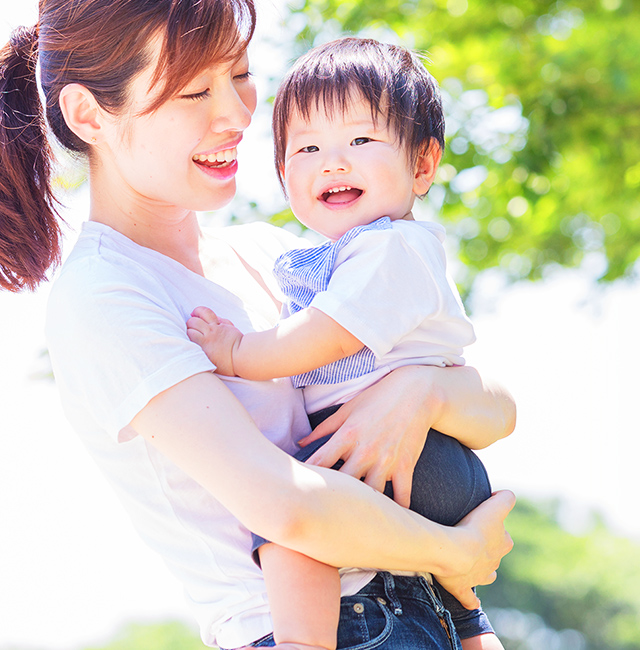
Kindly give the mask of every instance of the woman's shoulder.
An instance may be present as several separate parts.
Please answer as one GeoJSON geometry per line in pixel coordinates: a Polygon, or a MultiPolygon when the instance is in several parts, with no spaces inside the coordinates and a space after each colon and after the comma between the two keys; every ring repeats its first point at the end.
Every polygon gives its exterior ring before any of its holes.
{"type": "Polygon", "coordinates": [[[100,318],[106,303],[125,305],[152,295],[159,296],[163,294],[161,281],[130,240],[120,241],[115,232],[98,224],[87,223],[83,225],[76,242],[53,281],[48,301],[47,320],[68,319],[71,314],[82,319],[100,318]]]}
{"type": "Polygon", "coordinates": [[[154,282],[153,263],[155,252],[138,245],[113,229],[95,222],[85,222],[79,232],[78,237],[53,284],[52,292],[67,288],[80,293],[88,292],[95,293],[102,285],[139,284],[149,282],[154,282]]]}

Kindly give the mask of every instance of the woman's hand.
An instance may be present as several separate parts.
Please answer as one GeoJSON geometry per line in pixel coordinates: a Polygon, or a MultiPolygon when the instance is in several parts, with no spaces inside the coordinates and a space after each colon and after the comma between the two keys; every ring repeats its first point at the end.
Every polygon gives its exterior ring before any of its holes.
{"type": "Polygon", "coordinates": [[[395,370],[342,407],[300,442],[303,446],[323,436],[334,433],[333,437],[306,462],[317,466],[332,467],[340,458],[345,462],[340,470],[361,479],[381,492],[387,480],[392,481],[395,501],[407,508],[409,504],[414,467],[425,443],[428,430],[432,427],[473,449],[482,448],[511,433],[515,425],[515,404],[510,394],[501,386],[484,382],[473,367],[442,368],[431,366],[406,366],[395,370]]]}
{"type": "Polygon", "coordinates": [[[339,470],[358,478],[364,477],[364,482],[382,493],[387,481],[392,481],[395,501],[405,507],[409,507],[414,468],[426,442],[427,432],[438,418],[440,406],[433,393],[430,399],[425,399],[424,386],[415,378],[415,367],[408,366],[394,371],[344,405],[334,414],[318,426],[311,434],[301,441],[302,446],[333,432],[333,437],[306,462],[310,464],[330,468],[341,458],[345,463],[339,470]]]}
{"type": "Polygon", "coordinates": [[[456,575],[440,575],[434,574],[439,583],[460,601],[463,606],[469,609],[474,609],[480,606],[480,601],[471,589],[476,586],[494,583],[501,559],[513,549],[513,541],[504,527],[504,520],[515,504],[515,495],[506,489],[495,493],[463,519],[455,526],[456,532],[463,534],[462,546],[458,549],[457,566],[464,568],[464,572],[456,575]],[[467,553],[468,563],[461,561],[461,555],[467,553]]]}

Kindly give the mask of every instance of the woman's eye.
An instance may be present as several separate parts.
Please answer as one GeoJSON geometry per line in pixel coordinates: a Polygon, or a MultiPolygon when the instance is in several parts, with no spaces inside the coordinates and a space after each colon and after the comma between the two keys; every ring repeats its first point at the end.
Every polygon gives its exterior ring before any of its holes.
{"type": "Polygon", "coordinates": [[[198,93],[187,94],[180,96],[184,99],[187,99],[195,101],[201,100],[206,98],[210,96],[210,91],[208,88],[198,93]]]}
{"type": "Polygon", "coordinates": [[[351,146],[358,146],[372,141],[372,139],[367,137],[358,137],[354,139],[353,139],[351,143],[351,146]]]}
{"type": "Polygon", "coordinates": [[[242,81],[250,79],[253,75],[251,71],[247,71],[245,72],[240,74],[234,75],[234,79],[238,81],[242,81]]]}
{"type": "Polygon", "coordinates": [[[319,148],[315,145],[310,145],[304,147],[300,149],[301,152],[308,153],[318,152],[319,148]]]}

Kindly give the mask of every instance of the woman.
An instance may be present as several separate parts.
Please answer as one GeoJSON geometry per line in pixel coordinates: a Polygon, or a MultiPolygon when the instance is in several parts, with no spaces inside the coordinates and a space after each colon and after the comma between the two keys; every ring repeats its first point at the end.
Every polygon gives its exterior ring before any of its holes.
{"type": "MultiPolygon", "coordinates": [[[[405,510],[348,474],[379,488],[389,478],[403,495],[430,425],[434,425],[472,447],[481,447],[512,431],[514,416],[512,401],[503,391],[485,388],[473,369],[403,368],[340,410],[319,434],[339,429],[327,452],[347,460],[342,472],[299,464],[287,455],[310,432],[301,400],[288,381],[260,382],[220,381],[203,352],[186,337],[185,321],[195,305],[208,304],[246,330],[267,327],[278,317],[277,291],[269,274],[273,259],[291,244],[291,236],[262,224],[202,234],[194,212],[223,206],[234,196],[238,146],[257,102],[245,52],[256,21],[252,0],[41,0],[38,28],[18,30],[2,53],[2,141],[0,283],[12,291],[36,285],[59,256],[59,232],[49,180],[49,152],[34,71],[37,54],[48,123],[56,138],[68,149],[89,157],[90,217],[51,292],[47,327],[50,353],[67,416],[122,499],[141,535],[180,579],[199,619],[204,643],[229,648],[255,643],[269,645],[270,620],[261,575],[250,559],[248,529],[332,565],[431,572],[469,607],[476,605],[471,586],[491,582],[500,559],[512,545],[501,524],[512,504],[511,494],[497,494],[455,528],[442,528],[405,510]]],[[[353,570],[345,579],[339,647],[458,647],[437,597],[425,580],[353,570]]]]}

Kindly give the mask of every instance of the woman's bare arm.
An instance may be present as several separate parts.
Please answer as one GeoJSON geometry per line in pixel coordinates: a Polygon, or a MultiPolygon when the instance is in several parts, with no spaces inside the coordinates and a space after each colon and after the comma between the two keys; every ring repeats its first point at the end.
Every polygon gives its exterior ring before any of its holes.
{"type": "Polygon", "coordinates": [[[213,373],[203,373],[189,378],[155,397],[132,421],[133,428],[210,492],[248,528],[278,543],[335,566],[368,566],[384,569],[428,571],[443,579],[452,581],[453,592],[461,602],[474,606],[476,602],[470,587],[490,582],[501,557],[511,549],[511,541],[503,526],[503,521],[512,506],[512,495],[501,493],[473,520],[455,528],[439,526],[404,509],[360,481],[340,472],[301,464],[274,446],[260,433],[244,408],[213,373]]]}

